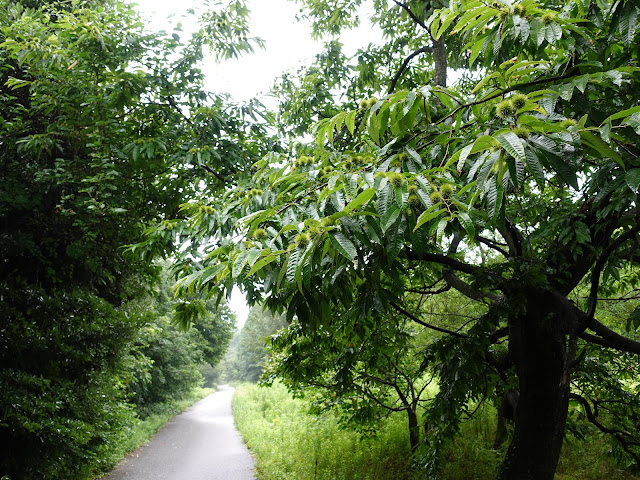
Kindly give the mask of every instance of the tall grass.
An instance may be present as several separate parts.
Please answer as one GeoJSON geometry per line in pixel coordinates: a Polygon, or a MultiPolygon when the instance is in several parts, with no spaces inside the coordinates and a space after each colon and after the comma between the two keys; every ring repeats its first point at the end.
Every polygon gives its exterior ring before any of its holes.
{"type": "Polygon", "coordinates": [[[233,404],[234,417],[238,428],[257,460],[258,479],[267,480],[418,480],[418,476],[411,468],[407,431],[402,417],[392,417],[375,438],[363,438],[357,433],[340,429],[334,417],[330,414],[319,417],[306,414],[306,405],[302,401],[293,399],[282,385],[276,384],[270,388],[259,388],[253,385],[242,385],[237,388],[233,404]]]}
{"type": "MultiPolygon", "coordinates": [[[[258,480],[425,480],[424,474],[413,469],[408,440],[406,417],[402,415],[391,416],[375,437],[362,438],[355,432],[340,429],[334,417],[329,414],[319,417],[308,415],[305,401],[293,399],[282,385],[276,384],[269,389],[246,384],[237,388],[233,403],[233,409],[236,425],[256,459],[258,480]]],[[[443,467],[437,480],[493,480],[506,448],[497,451],[492,448],[495,434],[496,410],[490,405],[484,405],[471,420],[463,422],[458,437],[446,444],[442,453],[443,467]]],[[[616,464],[608,451],[606,440],[595,431],[585,440],[578,440],[571,436],[566,438],[560,463],[555,479],[560,480],[639,480],[640,476],[616,464]]]]}

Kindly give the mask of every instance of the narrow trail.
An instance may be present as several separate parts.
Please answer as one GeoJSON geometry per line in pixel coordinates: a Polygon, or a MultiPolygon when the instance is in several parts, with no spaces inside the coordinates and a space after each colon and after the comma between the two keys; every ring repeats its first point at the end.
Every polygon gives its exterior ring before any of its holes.
{"type": "Polygon", "coordinates": [[[254,480],[254,461],[234,425],[231,410],[231,400],[234,390],[231,386],[222,385],[218,391],[193,405],[190,409],[177,416],[163,427],[149,443],[131,453],[121,461],[115,469],[101,480],[254,480]]]}

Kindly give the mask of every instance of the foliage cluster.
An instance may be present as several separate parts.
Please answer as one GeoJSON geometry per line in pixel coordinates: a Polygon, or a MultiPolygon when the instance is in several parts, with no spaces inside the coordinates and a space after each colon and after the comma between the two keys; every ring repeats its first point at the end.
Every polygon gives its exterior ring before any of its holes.
{"type": "Polygon", "coordinates": [[[232,330],[227,310],[207,317],[187,335],[170,324],[158,304],[155,312],[143,312],[139,303],[149,296],[160,269],[148,259],[127,254],[124,247],[140,240],[149,223],[160,221],[169,230],[180,215],[180,204],[198,196],[200,183],[214,189],[224,185],[223,179],[253,162],[262,129],[246,123],[254,106],[239,107],[203,91],[199,63],[207,47],[224,57],[251,49],[242,2],[212,11],[203,17],[200,30],[188,38],[179,32],[149,34],[131,5],[117,1],[0,1],[0,316],[0,441],[4,448],[0,461],[0,474],[17,480],[30,478],[73,479],[103,468],[109,451],[125,438],[137,415],[150,413],[152,404],[175,399],[200,381],[195,365],[206,360],[214,364],[221,356],[232,330]],[[255,136],[240,149],[237,142],[251,131],[255,136]]]}
{"type": "MultiPolygon", "coordinates": [[[[286,154],[275,150],[255,164],[253,174],[225,193],[215,229],[193,217],[196,231],[209,231],[204,237],[208,255],[201,263],[187,265],[181,288],[187,294],[198,290],[221,297],[234,283],[243,286],[251,301],[262,301],[275,312],[286,312],[294,327],[283,340],[284,350],[307,360],[288,362],[286,375],[325,377],[338,389],[351,385],[368,362],[350,361],[351,352],[365,350],[367,359],[388,352],[402,329],[375,336],[395,316],[446,335],[434,337],[421,355],[440,385],[436,399],[427,406],[428,435],[421,459],[430,475],[437,475],[444,443],[456,433],[469,405],[487,397],[498,405],[501,392],[514,387],[518,393],[515,429],[497,475],[501,479],[553,479],[560,456],[570,405],[579,405],[588,421],[610,436],[619,456],[640,466],[640,440],[637,427],[640,399],[637,385],[640,317],[638,298],[640,151],[640,70],[638,54],[638,4],[632,0],[487,2],[472,0],[432,2],[394,0],[369,2],[385,35],[381,49],[393,61],[383,62],[372,47],[359,55],[356,67],[347,61],[335,44],[296,80],[281,83],[281,98],[299,117],[288,122],[294,135],[313,123],[314,143],[294,145],[286,154]],[[471,318],[459,317],[452,327],[443,329],[424,307],[423,298],[448,295],[453,290],[478,306],[471,318]],[[373,57],[376,82],[358,83],[346,75],[373,57]],[[456,63],[470,73],[463,82],[448,88],[446,66],[456,63]],[[611,322],[605,307],[609,301],[626,303],[625,318],[611,322]],[[323,362],[323,345],[343,363],[331,370],[323,362]]],[[[358,1],[303,0],[303,11],[314,21],[315,33],[334,33],[353,24],[358,1]]]]}

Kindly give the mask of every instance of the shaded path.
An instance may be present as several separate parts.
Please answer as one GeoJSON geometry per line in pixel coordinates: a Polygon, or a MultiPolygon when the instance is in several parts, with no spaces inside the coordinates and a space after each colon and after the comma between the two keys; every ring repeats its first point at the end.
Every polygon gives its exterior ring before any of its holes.
{"type": "Polygon", "coordinates": [[[189,409],[166,424],[147,445],[135,450],[121,461],[117,467],[102,480],[254,480],[254,461],[234,426],[231,410],[231,400],[234,390],[231,386],[222,385],[218,391],[195,404],[189,409]]]}

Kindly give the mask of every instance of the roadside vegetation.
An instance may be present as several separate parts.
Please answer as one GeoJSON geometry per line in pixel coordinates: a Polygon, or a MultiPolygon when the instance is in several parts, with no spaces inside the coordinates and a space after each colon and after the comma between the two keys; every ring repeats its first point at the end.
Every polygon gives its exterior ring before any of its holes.
{"type": "MultiPolygon", "coordinates": [[[[343,427],[334,413],[330,412],[318,415],[309,414],[313,401],[294,398],[280,382],[267,387],[244,383],[238,386],[233,401],[233,411],[236,425],[256,459],[258,480],[417,480],[425,477],[417,468],[410,452],[405,415],[396,413],[381,421],[377,428],[367,433],[360,433],[343,427]]],[[[473,418],[462,423],[460,431],[454,439],[443,446],[443,467],[437,480],[489,480],[495,477],[503,451],[492,449],[496,430],[496,409],[486,404],[476,411],[473,418]]],[[[569,435],[566,440],[556,476],[556,480],[638,480],[640,476],[627,465],[619,463],[607,450],[606,439],[597,431],[590,429],[582,439],[569,435]]]]}

